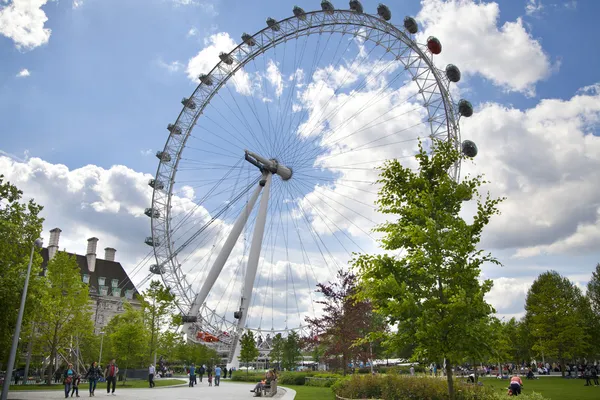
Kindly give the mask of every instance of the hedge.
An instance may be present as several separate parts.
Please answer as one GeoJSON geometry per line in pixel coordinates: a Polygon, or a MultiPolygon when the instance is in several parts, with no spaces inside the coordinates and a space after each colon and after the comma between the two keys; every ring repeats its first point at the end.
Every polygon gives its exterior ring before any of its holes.
{"type": "MultiPolygon", "coordinates": [[[[381,399],[385,400],[414,399],[449,400],[446,380],[442,379],[422,376],[416,377],[397,375],[376,376],[366,375],[354,375],[348,378],[340,379],[331,387],[337,396],[349,399],[381,399]]],[[[506,398],[506,392],[501,393],[486,387],[455,381],[456,400],[497,400],[506,398]]],[[[537,393],[518,396],[522,400],[544,400],[545,398],[537,393]]]]}

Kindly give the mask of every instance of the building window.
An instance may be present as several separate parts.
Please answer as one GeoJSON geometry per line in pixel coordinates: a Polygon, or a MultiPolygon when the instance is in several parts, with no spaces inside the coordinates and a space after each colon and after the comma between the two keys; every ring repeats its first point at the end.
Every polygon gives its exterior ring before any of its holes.
{"type": "Polygon", "coordinates": [[[101,286],[105,286],[105,277],[98,277],[98,285],[101,286]]]}
{"type": "Polygon", "coordinates": [[[83,274],[83,282],[87,284],[89,284],[90,280],[90,276],[87,274],[83,274]]]}
{"type": "Polygon", "coordinates": [[[112,279],[111,284],[112,288],[117,288],[118,286],[118,279],[112,279]]]}
{"type": "Polygon", "coordinates": [[[108,287],[104,286],[100,286],[99,291],[100,295],[102,296],[106,296],[108,293],[108,287]]]}
{"type": "Polygon", "coordinates": [[[120,297],[121,295],[121,289],[117,287],[113,287],[112,290],[112,295],[115,297],[120,297]]]}
{"type": "Polygon", "coordinates": [[[125,297],[128,299],[132,299],[133,297],[133,290],[129,289],[128,288],[125,292],[125,297]]]}

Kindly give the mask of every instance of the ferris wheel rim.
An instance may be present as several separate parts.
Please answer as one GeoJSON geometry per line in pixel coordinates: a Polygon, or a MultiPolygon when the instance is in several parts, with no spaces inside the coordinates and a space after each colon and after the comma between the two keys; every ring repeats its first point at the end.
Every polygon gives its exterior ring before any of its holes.
{"type": "MultiPolygon", "coordinates": [[[[218,73],[223,73],[223,77],[218,83],[210,86],[200,82],[189,98],[193,99],[207,87],[209,92],[190,119],[188,106],[184,105],[173,126],[181,128],[180,138],[170,132],[162,152],[172,152],[172,158],[169,162],[160,159],[154,181],[164,183],[164,189],[153,187],[152,208],[161,211],[160,216],[150,218],[155,259],[158,265],[165,267],[165,271],[160,274],[165,284],[175,291],[178,298],[180,310],[185,313],[192,303],[195,292],[184,275],[173,251],[170,233],[171,227],[171,203],[179,162],[188,140],[199,118],[212,99],[231,78],[236,72],[258,56],[290,39],[322,33],[337,33],[360,36],[378,46],[384,47],[380,42],[374,41],[370,34],[361,35],[360,30],[375,31],[399,41],[417,55],[419,60],[425,63],[427,71],[433,75],[436,81],[435,90],[439,91],[444,108],[447,139],[453,142],[454,146],[458,148],[461,142],[458,121],[451,96],[448,90],[449,82],[434,65],[433,60],[413,38],[391,23],[384,20],[377,15],[337,9],[333,11],[318,10],[304,13],[305,21],[294,15],[276,22],[281,27],[288,25],[292,29],[284,34],[278,34],[268,26],[249,37],[256,43],[253,47],[248,44],[249,39],[244,40],[226,55],[247,54],[244,58],[233,58],[235,66],[230,69],[222,59],[205,76],[213,77],[218,73]],[[354,31],[350,30],[336,31],[334,27],[354,27],[354,31]],[[322,17],[321,23],[311,23],[317,17],[322,17]],[[269,41],[259,40],[271,36],[269,41]],[[181,125],[185,117],[189,119],[181,125]],[[167,201],[159,202],[161,197],[167,201]]],[[[415,81],[420,81],[410,65],[405,64],[403,59],[397,56],[415,81]]],[[[460,167],[458,162],[454,171],[454,179],[458,180],[460,167]]],[[[430,116],[430,107],[422,90],[420,91],[430,116]]],[[[301,326],[277,331],[282,332],[301,329],[301,326]]],[[[223,316],[223,323],[235,324],[223,316]]],[[[429,119],[429,126],[433,132],[433,122],[429,119]]],[[[260,328],[247,328],[254,331],[261,331],[260,328]]],[[[432,131],[430,137],[436,136],[432,131]]]]}

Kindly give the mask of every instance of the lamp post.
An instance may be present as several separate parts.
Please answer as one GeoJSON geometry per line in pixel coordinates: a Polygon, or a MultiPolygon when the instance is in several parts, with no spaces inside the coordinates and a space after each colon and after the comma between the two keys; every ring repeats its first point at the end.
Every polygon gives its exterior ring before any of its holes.
{"type": "Polygon", "coordinates": [[[105,332],[103,331],[100,332],[101,336],[101,342],[99,358],[98,362],[98,366],[100,366],[101,359],[102,355],[103,344],[103,340],[105,332]]]}
{"type": "Polygon", "coordinates": [[[10,354],[2,390],[1,400],[6,400],[8,395],[9,388],[15,361],[23,317],[29,282],[35,248],[41,248],[43,244],[42,239],[37,238],[32,246],[25,282],[21,298],[20,306],[17,321],[15,328],[10,354]]]}

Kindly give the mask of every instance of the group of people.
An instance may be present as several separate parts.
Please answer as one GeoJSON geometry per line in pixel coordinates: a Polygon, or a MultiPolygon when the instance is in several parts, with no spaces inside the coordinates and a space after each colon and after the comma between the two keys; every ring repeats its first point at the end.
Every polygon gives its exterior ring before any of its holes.
{"type": "MultiPolygon", "coordinates": [[[[207,376],[209,386],[213,386],[213,369],[209,366],[202,365],[198,369],[193,362],[187,372],[189,376],[189,387],[192,387],[197,384],[198,375],[201,383],[205,373],[207,376]]],[[[221,368],[218,364],[214,369],[214,380],[215,386],[219,386],[221,378],[226,379],[229,372],[229,378],[231,378],[233,372],[233,368],[229,369],[229,370],[225,367],[221,368]]]]}
{"type": "Polygon", "coordinates": [[[112,395],[115,395],[116,382],[119,369],[115,362],[116,360],[112,359],[103,372],[96,361],[92,362],[86,373],[83,377],[73,369],[73,365],[69,363],[67,368],[63,374],[63,382],[65,393],[65,398],[72,397],[74,396],[79,397],[79,385],[82,379],[87,379],[89,383],[89,396],[94,397],[97,384],[100,377],[104,377],[107,383],[107,394],[111,394],[111,385],[112,387],[112,395]]]}

